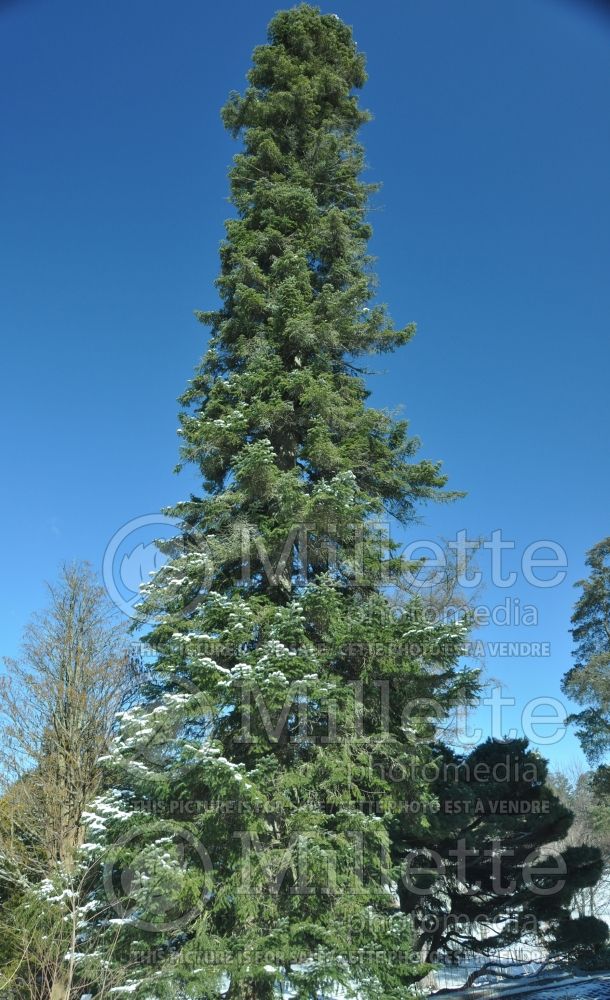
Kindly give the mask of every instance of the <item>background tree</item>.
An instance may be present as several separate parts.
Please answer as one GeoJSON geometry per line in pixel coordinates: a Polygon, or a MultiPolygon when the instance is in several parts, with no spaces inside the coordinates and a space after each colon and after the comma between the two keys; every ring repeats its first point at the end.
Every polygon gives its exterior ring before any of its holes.
{"type": "Polygon", "coordinates": [[[596,786],[595,774],[576,763],[568,767],[554,770],[550,782],[561,802],[569,808],[575,818],[562,847],[584,844],[600,849],[603,865],[603,873],[598,883],[576,893],[574,897],[574,904],[579,914],[607,918],[610,899],[610,825],[607,808],[608,804],[606,796],[600,795],[596,786]]]}
{"type": "Polygon", "coordinates": [[[587,554],[586,563],[590,570],[589,577],[576,583],[583,589],[572,615],[572,634],[575,645],[574,656],[576,663],[564,676],[562,687],[565,694],[584,707],[582,711],[574,714],[570,718],[578,727],[577,732],[584,751],[591,763],[599,763],[610,748],[610,536],[595,545],[587,554]]]}
{"type": "Polygon", "coordinates": [[[537,752],[529,749],[526,740],[489,740],[463,754],[439,745],[433,789],[435,796],[428,823],[419,838],[408,822],[398,819],[393,840],[397,861],[404,854],[408,858],[407,876],[398,883],[401,907],[412,916],[419,935],[418,943],[427,958],[440,953],[457,959],[465,953],[498,958],[502,949],[519,942],[548,946],[555,955],[572,951],[578,939],[582,950],[600,948],[609,933],[603,920],[571,921],[575,898],[597,884],[602,870],[600,851],[585,840],[566,841],[574,816],[547,784],[548,764],[537,752]]]}
{"type": "Polygon", "coordinates": [[[74,977],[74,959],[64,957],[74,953],[79,921],[79,890],[87,869],[78,858],[84,839],[83,813],[87,802],[99,791],[103,770],[99,758],[108,747],[116,712],[134,686],[135,661],[126,629],[87,563],[63,566],[58,583],[48,585],[49,603],[45,610],[33,617],[24,633],[22,658],[5,660],[5,674],[0,680],[0,757],[3,788],[0,815],[0,876],[4,895],[0,910],[1,935],[10,943],[3,975],[31,997],[69,998],[74,977]]]}
{"type": "MultiPolygon", "coordinates": [[[[576,585],[582,588],[572,616],[572,634],[575,645],[574,654],[575,664],[564,676],[562,686],[564,692],[583,707],[582,711],[572,714],[568,719],[576,724],[578,736],[585,754],[591,764],[598,765],[596,770],[569,787],[567,795],[578,798],[579,818],[585,814],[589,822],[588,836],[598,844],[607,859],[607,832],[610,828],[610,766],[605,762],[610,746],[610,536],[595,545],[587,554],[586,563],[590,570],[589,576],[576,585]]],[[[605,879],[596,900],[605,897],[605,879]]]]}

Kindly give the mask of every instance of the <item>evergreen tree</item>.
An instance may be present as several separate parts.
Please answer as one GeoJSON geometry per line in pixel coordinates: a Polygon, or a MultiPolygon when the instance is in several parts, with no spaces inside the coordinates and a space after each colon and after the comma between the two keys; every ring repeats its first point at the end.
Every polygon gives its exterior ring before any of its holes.
{"type": "MultiPolygon", "coordinates": [[[[117,961],[131,961],[145,950],[180,954],[162,973],[142,969],[125,987],[149,996],[272,997],[280,981],[288,981],[299,997],[311,997],[337,983],[363,997],[402,997],[427,968],[413,954],[409,920],[400,910],[395,889],[399,871],[390,851],[390,828],[405,802],[430,798],[420,767],[430,759],[438,717],[474,692],[477,672],[457,670],[465,627],[428,623],[418,600],[400,608],[401,582],[407,567],[379,521],[389,517],[407,525],[421,501],[451,498],[438,464],[414,458],[418,445],[403,422],[369,405],[358,357],[393,350],[409,341],[414,328],[395,329],[382,307],[373,303],[366,214],[372,186],[360,180],[364,158],[357,131],[367,119],[353,92],[365,82],[364,62],[345,23],[304,4],[272,19],[267,44],[256,48],[245,95],[232,94],[223,112],[225,125],[244,142],[231,171],[231,198],[236,211],[221,249],[220,309],[199,315],[211,328],[210,346],[184,397],[182,457],[200,468],[204,492],[172,508],[181,534],[165,547],[169,558],[147,589],[141,616],[155,622],[147,638],[156,655],[156,674],[145,703],[122,716],[120,735],[108,765],[115,789],[90,810],[91,840],[107,845],[100,918],[108,922],[108,899],[118,913],[107,927],[110,936],[121,930],[117,961]]],[[[428,821],[422,816],[412,820],[416,834],[428,821]]]]}
{"type": "Polygon", "coordinates": [[[562,685],[564,692],[585,708],[569,718],[578,725],[578,733],[584,752],[592,763],[598,763],[610,749],[610,536],[595,545],[587,554],[586,564],[591,570],[589,577],[578,582],[582,592],[576,604],[572,618],[572,634],[575,644],[574,656],[576,664],[565,674],[562,685]]]}
{"type": "Polygon", "coordinates": [[[599,847],[563,842],[573,822],[573,814],[548,787],[548,763],[522,739],[508,740],[490,739],[461,755],[445,745],[439,745],[433,785],[434,797],[429,826],[419,835],[399,818],[392,836],[397,861],[407,857],[406,876],[398,882],[402,909],[411,916],[418,935],[417,943],[428,958],[440,953],[450,958],[473,952],[488,956],[499,955],[506,947],[523,941],[548,947],[553,954],[572,953],[577,941],[581,952],[602,947],[609,932],[604,920],[573,918],[575,897],[598,882],[604,868],[599,847]]]}
{"type": "Polygon", "coordinates": [[[590,763],[598,765],[589,781],[594,804],[591,813],[591,827],[595,837],[603,839],[610,826],[610,765],[607,760],[610,743],[610,536],[598,542],[587,554],[586,564],[590,569],[589,577],[576,583],[583,589],[572,614],[572,634],[575,645],[574,652],[575,665],[563,675],[562,690],[582,707],[582,711],[571,714],[568,721],[575,723],[582,748],[590,763]]]}

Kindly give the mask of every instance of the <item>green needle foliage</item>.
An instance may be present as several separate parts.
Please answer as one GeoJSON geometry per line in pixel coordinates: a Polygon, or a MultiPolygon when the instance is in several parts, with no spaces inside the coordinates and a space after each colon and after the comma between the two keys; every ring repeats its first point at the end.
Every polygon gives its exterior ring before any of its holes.
{"type": "Polygon", "coordinates": [[[581,706],[581,710],[571,715],[568,720],[577,725],[577,732],[582,748],[590,763],[599,765],[590,778],[595,804],[591,817],[596,836],[602,836],[610,827],[610,764],[607,759],[610,748],[610,536],[595,544],[587,554],[586,563],[590,571],[588,577],[576,584],[582,588],[572,616],[572,634],[575,644],[574,653],[575,665],[563,676],[562,687],[564,692],[581,706]]]}
{"type": "Polygon", "coordinates": [[[588,578],[579,582],[582,592],[576,604],[572,617],[575,665],[565,674],[562,685],[565,693],[583,707],[582,711],[574,714],[570,720],[578,725],[577,732],[584,751],[590,761],[596,763],[601,762],[610,749],[610,536],[595,545],[587,554],[586,563],[590,570],[588,578]]]}
{"type": "MultiPolygon", "coordinates": [[[[421,501],[452,498],[437,464],[415,458],[418,445],[404,422],[369,406],[358,358],[399,348],[412,337],[413,326],[396,329],[374,298],[366,215],[372,186],[360,180],[364,159],[357,132],[368,117],[353,92],[365,83],[364,59],[345,23],[303,4],[272,19],[267,44],[255,49],[245,95],[232,94],[222,113],[226,127],[243,142],[230,173],[233,217],[221,248],[220,307],[199,317],[212,328],[209,348],[182,401],[182,459],[200,468],[203,492],[174,507],[181,535],[165,546],[169,559],[148,587],[142,610],[157,663],[145,702],[122,716],[121,731],[107,765],[114,789],[92,807],[89,851],[98,850],[105,892],[98,896],[98,921],[107,921],[113,957],[134,972],[125,986],[141,996],[269,998],[285,983],[304,999],[342,985],[349,996],[403,998],[428,968],[414,952],[409,917],[400,910],[397,888],[401,862],[392,856],[389,832],[408,802],[429,800],[432,794],[420,771],[432,757],[436,727],[453,705],[474,695],[477,674],[457,669],[465,629],[458,625],[429,624],[418,600],[404,601],[405,564],[395,544],[384,541],[384,518],[408,524],[421,501]],[[163,968],[146,964],[149,955],[169,957],[163,968]]],[[[422,814],[411,819],[414,834],[422,838],[428,819],[422,814]]]]}

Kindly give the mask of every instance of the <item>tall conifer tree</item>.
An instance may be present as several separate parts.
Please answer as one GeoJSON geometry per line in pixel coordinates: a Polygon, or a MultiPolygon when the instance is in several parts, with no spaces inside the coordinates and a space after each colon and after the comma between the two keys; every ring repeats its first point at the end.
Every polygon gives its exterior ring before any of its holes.
{"type": "MultiPolygon", "coordinates": [[[[420,501],[449,498],[438,464],[416,459],[417,441],[409,436],[406,423],[366,404],[368,394],[357,358],[398,348],[412,337],[412,326],[396,329],[374,298],[366,214],[372,187],[361,179],[364,162],[357,132],[368,118],[354,94],[365,82],[364,60],[345,23],[306,4],[273,17],[266,44],[256,48],[244,95],[232,94],[222,113],[226,127],[243,142],[230,173],[233,216],[221,248],[220,308],[199,316],[211,329],[209,348],[182,401],[182,458],[200,469],[203,491],[170,510],[180,520],[180,535],[166,547],[169,558],[147,589],[141,615],[153,625],[147,640],[156,653],[155,675],[144,704],[123,715],[120,735],[108,764],[115,789],[91,811],[92,835],[116,846],[103,871],[109,927],[115,959],[130,964],[151,947],[181,956],[160,974],[141,965],[127,984],[145,995],[268,998],[288,981],[299,997],[312,997],[338,983],[366,998],[400,998],[427,969],[411,956],[409,917],[401,913],[396,889],[400,871],[390,849],[390,827],[407,804],[431,796],[419,770],[431,757],[436,715],[474,692],[477,672],[457,669],[464,633],[462,626],[426,623],[420,604],[397,601],[406,568],[395,545],[384,543],[383,519],[409,524],[420,501]]],[[[427,821],[413,812],[415,831],[427,821]]]]}

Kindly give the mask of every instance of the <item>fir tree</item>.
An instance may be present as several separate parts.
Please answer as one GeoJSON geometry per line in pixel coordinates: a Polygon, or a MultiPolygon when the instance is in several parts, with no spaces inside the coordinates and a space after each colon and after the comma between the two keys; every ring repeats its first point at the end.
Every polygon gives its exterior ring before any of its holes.
{"type": "MultiPolygon", "coordinates": [[[[128,987],[147,996],[269,997],[288,981],[299,997],[313,997],[337,983],[367,998],[402,998],[427,969],[413,954],[409,918],[400,911],[396,889],[401,864],[392,857],[390,830],[406,803],[431,797],[421,769],[431,759],[437,719],[475,690],[476,671],[458,671],[464,626],[426,623],[420,603],[399,601],[405,566],[394,543],[383,544],[386,517],[408,525],[421,501],[450,498],[438,464],[416,459],[417,444],[404,422],[366,404],[368,393],[357,358],[398,348],[412,337],[413,326],[396,329],[374,298],[366,214],[372,187],[360,178],[365,163],[357,132],[368,117],[353,92],[365,83],[364,62],[345,23],[306,4],[274,17],[266,44],[255,49],[245,95],[233,94],[222,112],[226,126],[243,144],[230,173],[233,217],[221,248],[220,308],[199,315],[211,329],[209,348],[182,401],[182,459],[200,468],[203,492],[170,509],[180,522],[180,536],[165,547],[169,558],[147,589],[141,616],[154,624],[147,638],[156,655],[156,672],[145,703],[122,716],[120,734],[108,764],[115,789],[91,810],[92,841],[113,845],[102,864],[106,894],[99,904],[103,921],[116,909],[108,935],[121,931],[116,960],[127,961],[149,949],[180,955],[159,974],[142,967],[128,987]]],[[[414,835],[422,837],[427,821],[422,815],[411,820],[414,835]]]]}

